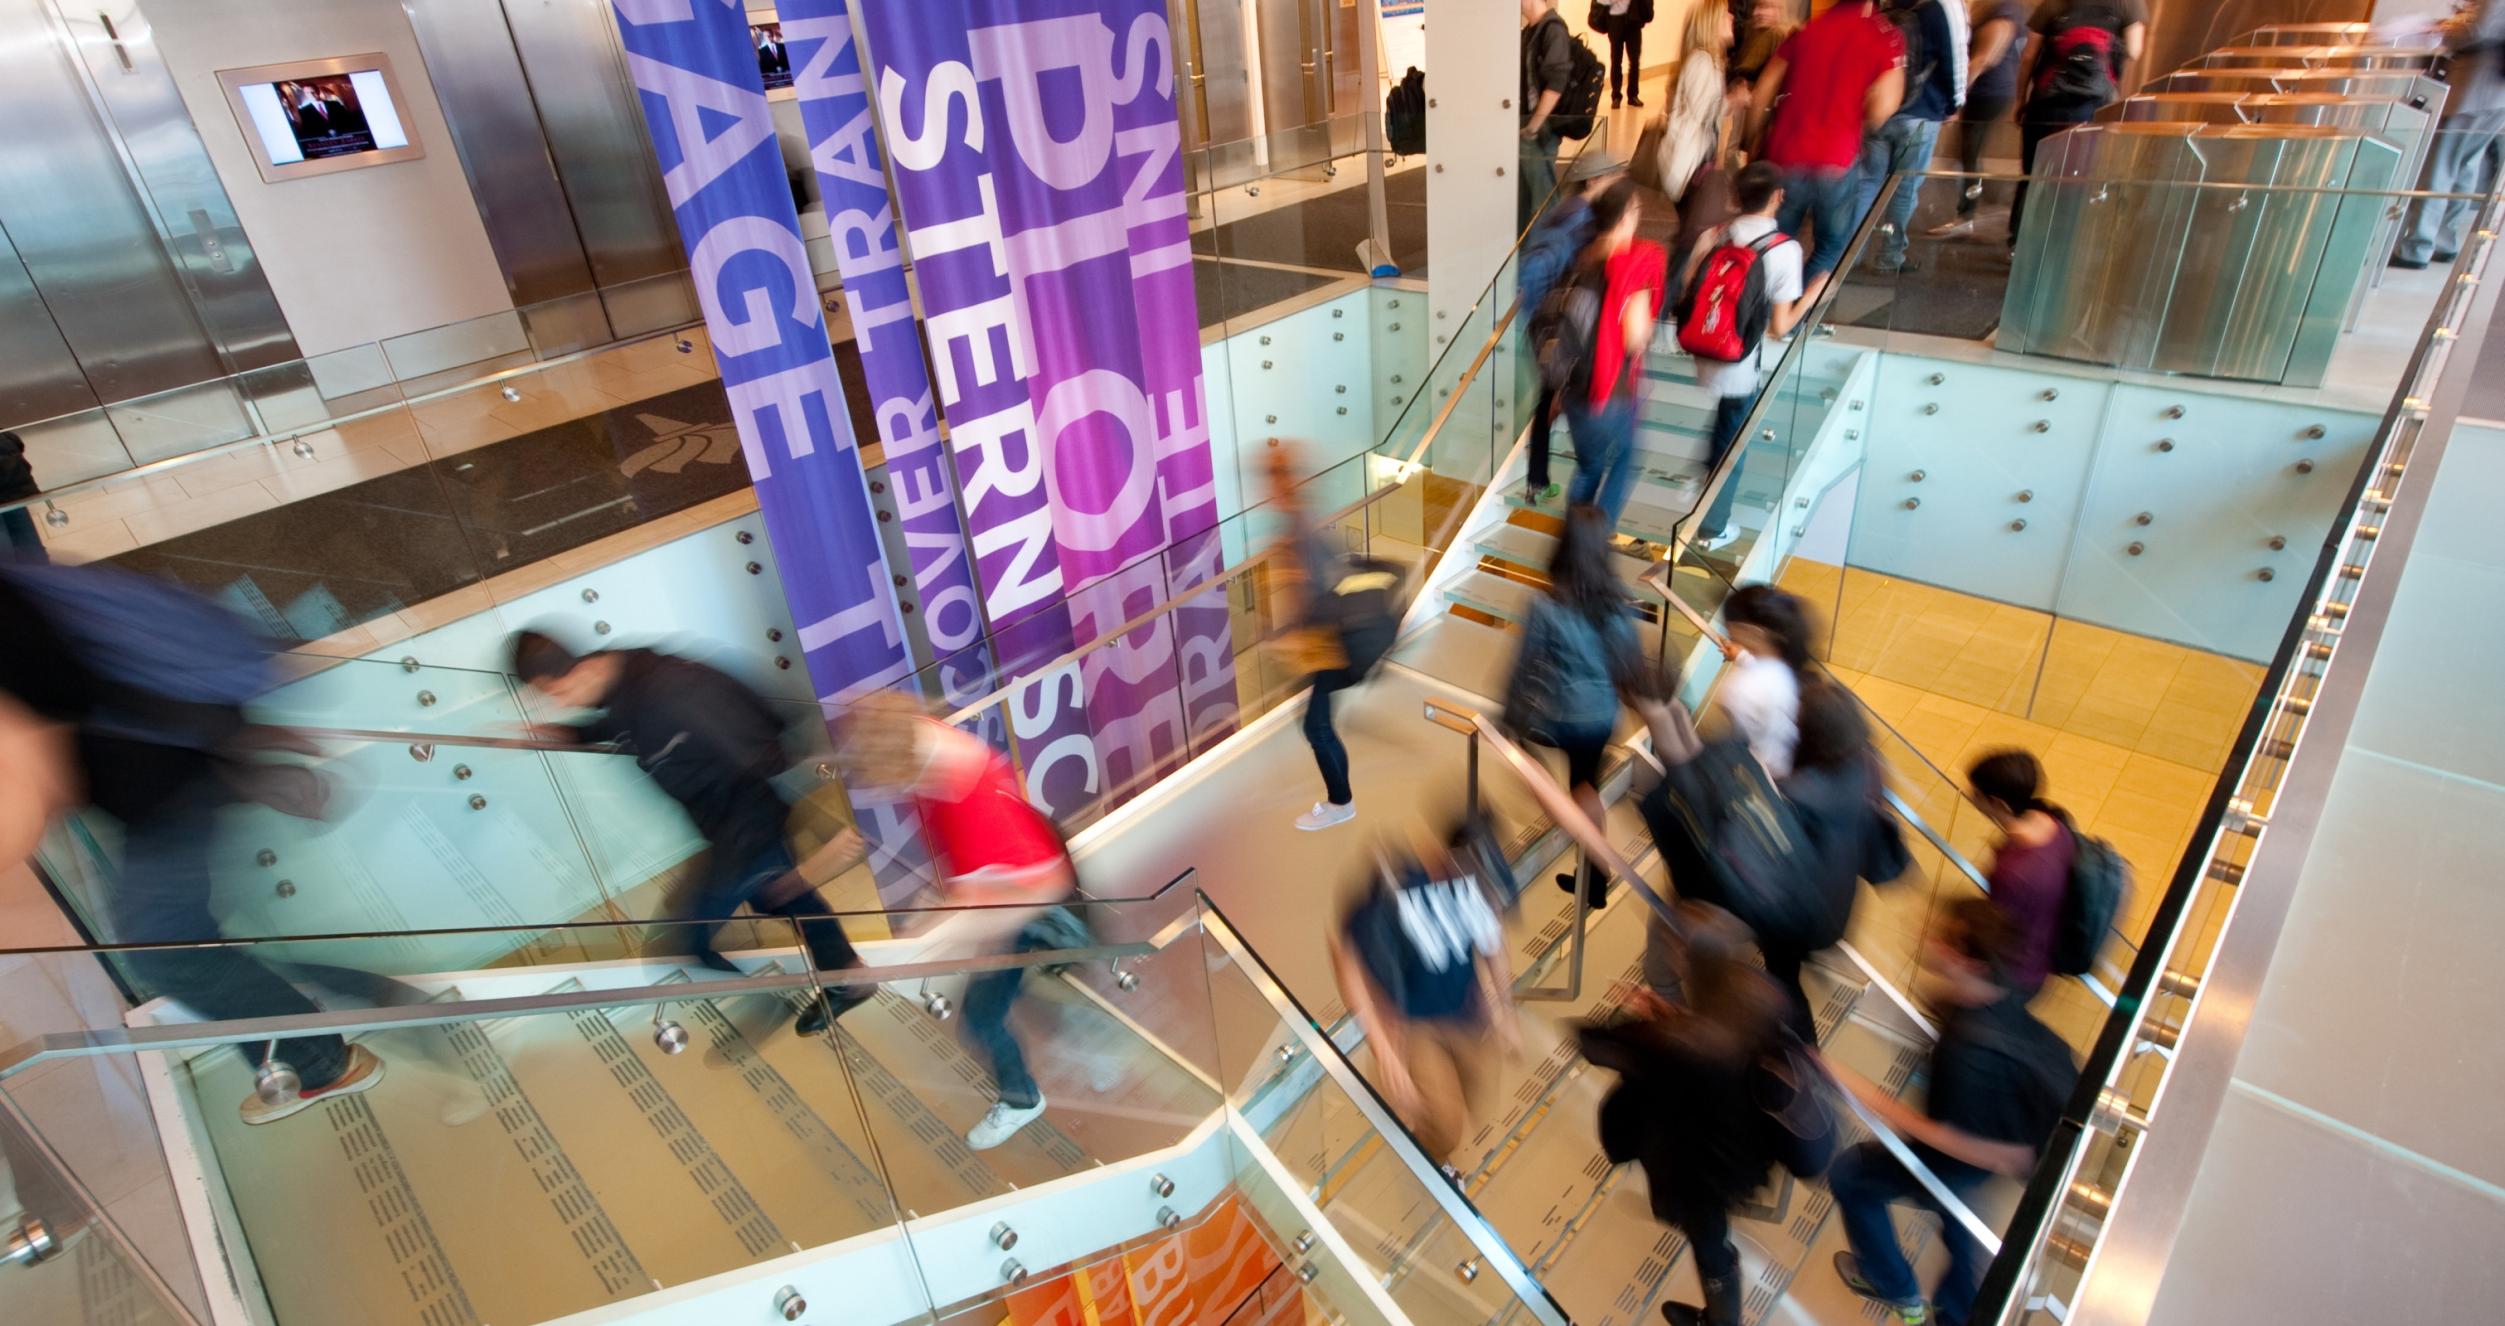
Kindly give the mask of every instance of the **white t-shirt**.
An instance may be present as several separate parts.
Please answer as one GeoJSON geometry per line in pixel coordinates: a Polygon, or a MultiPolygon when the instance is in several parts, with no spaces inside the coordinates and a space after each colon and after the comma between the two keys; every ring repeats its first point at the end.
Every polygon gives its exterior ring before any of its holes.
{"type": "Polygon", "coordinates": [[[1787,777],[1791,771],[1798,735],[1799,685],[1793,670],[1779,659],[1764,658],[1743,652],[1733,664],[1731,674],[1722,684],[1717,702],[1737,733],[1746,739],[1754,756],[1773,780],[1787,777]]]}
{"type": "MultiPolygon", "coordinates": [[[[1756,392],[1762,375],[1761,364],[1768,343],[1774,339],[1769,333],[1748,357],[1729,363],[1697,358],[1697,382],[1710,394],[1725,397],[1744,396],[1756,392]]],[[[1804,256],[1798,240],[1787,239],[1760,256],[1768,299],[1781,304],[1798,299],[1804,290],[1804,256]]],[[[1776,230],[1774,218],[1758,215],[1745,215],[1731,221],[1723,231],[1710,232],[1700,243],[1708,252],[1726,242],[1748,244],[1776,230]]]]}

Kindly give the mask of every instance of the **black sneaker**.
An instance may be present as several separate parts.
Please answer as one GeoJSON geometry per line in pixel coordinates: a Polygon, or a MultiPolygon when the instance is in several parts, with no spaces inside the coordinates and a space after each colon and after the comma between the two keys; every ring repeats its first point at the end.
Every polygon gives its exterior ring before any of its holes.
{"type": "Polygon", "coordinates": [[[2429,265],[2427,260],[2410,259],[2396,254],[2390,260],[2389,265],[2394,268],[2405,270],[2425,270],[2429,265]]]}
{"type": "Polygon", "coordinates": [[[1908,1302],[1891,1299],[1881,1295],[1860,1274],[1857,1257],[1851,1251],[1839,1251],[1834,1254],[1833,1265],[1844,1285],[1857,1296],[1878,1304],[1894,1312],[1903,1326],[1929,1326],[1928,1303],[1919,1299],[1908,1302]]]}
{"type": "Polygon", "coordinates": [[[2445,252],[2439,251],[2432,254],[2432,262],[2436,264],[2450,264],[2458,258],[2458,252],[2445,252]]]}
{"type": "Polygon", "coordinates": [[[831,989],[809,999],[799,1013],[794,1024],[794,1030],[803,1035],[817,1035],[826,1031],[835,1020],[872,998],[875,987],[859,985],[831,989]]]}

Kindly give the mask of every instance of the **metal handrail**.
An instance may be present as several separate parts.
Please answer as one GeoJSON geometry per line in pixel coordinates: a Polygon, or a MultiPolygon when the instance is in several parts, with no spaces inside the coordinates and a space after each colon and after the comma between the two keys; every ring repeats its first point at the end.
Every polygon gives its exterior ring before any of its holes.
{"type": "MultiPolygon", "coordinates": [[[[1532,1318],[1546,1326],[1573,1326],[1569,1317],[1521,1259],[1422,1149],[1388,1106],[1272,970],[1256,955],[1213,899],[1201,891],[1202,929],[1228,954],[1319,1071],[1333,1082],[1418,1182],[1419,1186],[1477,1251],[1481,1264],[1493,1268],[1532,1318]]],[[[1477,1270],[1471,1267],[1464,1276],[1474,1278],[1477,1270]]]]}

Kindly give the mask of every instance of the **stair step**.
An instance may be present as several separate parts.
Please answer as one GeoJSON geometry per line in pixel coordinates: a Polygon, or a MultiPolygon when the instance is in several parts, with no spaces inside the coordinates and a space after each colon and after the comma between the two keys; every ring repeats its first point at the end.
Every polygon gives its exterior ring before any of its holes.
{"type": "Polygon", "coordinates": [[[1539,591],[1534,587],[1483,571],[1473,571],[1446,588],[1443,595],[1448,603],[1469,607],[1507,622],[1518,624],[1526,619],[1532,598],[1539,591]]]}

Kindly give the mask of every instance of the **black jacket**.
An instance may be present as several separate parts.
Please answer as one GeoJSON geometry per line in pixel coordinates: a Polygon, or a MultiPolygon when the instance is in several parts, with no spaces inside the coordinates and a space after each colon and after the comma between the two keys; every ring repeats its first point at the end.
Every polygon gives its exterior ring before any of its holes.
{"type": "Polygon", "coordinates": [[[781,743],[784,719],[743,683],[710,666],[649,649],[614,650],[624,666],[598,717],[574,729],[587,743],[615,742],[634,757],[664,792],[679,802],[717,853],[741,862],[780,840],[788,808],[771,780],[787,763],[781,743]]]}
{"type": "Polygon", "coordinates": [[[1700,1209],[1725,1210],[1761,1186],[1776,1163],[1761,1110],[1749,1094],[1749,1073],[1757,1057],[1751,1053],[1722,1061],[1695,1051],[1662,1022],[1632,1021],[1583,1024],[1577,1031],[1578,1048],[1589,1062],[1621,1074],[1621,1081],[1601,1106],[1600,1129],[1605,1153],[1614,1161],[1635,1161],[1644,1167],[1656,1217],[1682,1222],[1684,1213],[1700,1209]]]}

